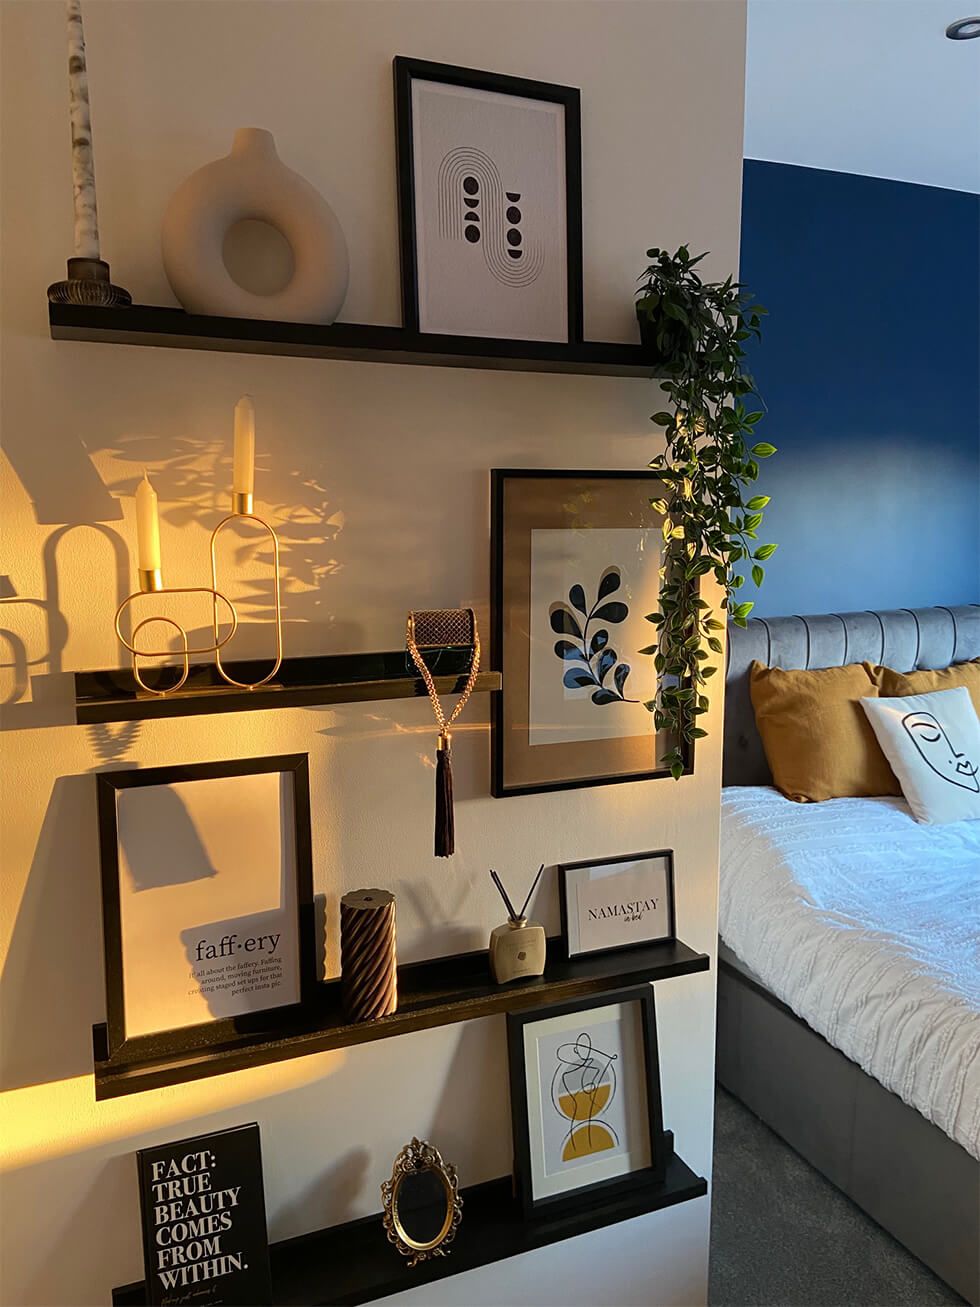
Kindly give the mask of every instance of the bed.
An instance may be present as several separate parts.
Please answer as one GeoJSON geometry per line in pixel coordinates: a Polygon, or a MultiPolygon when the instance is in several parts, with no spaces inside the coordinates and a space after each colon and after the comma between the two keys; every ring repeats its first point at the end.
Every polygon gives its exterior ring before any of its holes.
{"type": "Polygon", "coordinates": [[[746,629],[730,628],[726,692],[719,967],[718,1080],[968,1301],[980,1302],[980,988],[977,940],[980,929],[980,822],[928,827],[915,823],[902,799],[840,799],[818,804],[794,804],[774,791],[749,699],[748,668],[753,660],[781,667],[825,667],[867,660],[903,670],[941,667],[980,656],[980,606],[751,620],[746,629]]]}

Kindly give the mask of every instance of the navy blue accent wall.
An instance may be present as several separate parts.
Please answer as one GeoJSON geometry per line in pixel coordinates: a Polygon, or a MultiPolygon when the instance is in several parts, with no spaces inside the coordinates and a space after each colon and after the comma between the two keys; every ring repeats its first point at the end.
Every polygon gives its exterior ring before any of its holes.
{"type": "Polygon", "coordinates": [[[775,163],[745,160],[740,277],[770,311],[761,345],[754,346],[750,362],[769,412],[757,435],[779,447],[779,455],[762,465],[759,491],[773,496],[759,540],[780,542],[758,595],[748,583],[741,594],[756,601],[755,614],[771,615],[974,602],[980,598],[980,196],[955,191],[775,163]]]}

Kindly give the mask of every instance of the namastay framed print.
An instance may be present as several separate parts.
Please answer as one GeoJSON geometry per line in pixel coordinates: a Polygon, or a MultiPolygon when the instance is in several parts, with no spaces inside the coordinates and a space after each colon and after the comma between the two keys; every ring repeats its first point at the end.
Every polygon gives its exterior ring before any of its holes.
{"type": "Polygon", "coordinates": [[[199,1307],[256,1307],[272,1303],[272,1293],[259,1127],[253,1123],[136,1151],[142,1219],[146,1302],[154,1307],[186,1302],[199,1307]]]}
{"type": "Polygon", "coordinates": [[[516,1183],[525,1215],[590,1202],[596,1191],[625,1190],[643,1183],[662,1183],[666,1165],[653,987],[643,985],[575,1001],[507,1014],[507,1022],[516,1183]]]}
{"type": "Polygon", "coordinates": [[[577,89],[398,56],[394,62],[403,313],[405,327],[426,333],[570,343],[582,340],[582,229],[580,95],[577,89]]]}
{"type": "Polygon", "coordinates": [[[566,958],[630,948],[675,939],[675,917],[673,851],[663,850],[559,865],[559,897],[561,916],[561,938],[566,958]]]}
{"type": "Polygon", "coordinates": [[[137,1062],[141,1056],[183,1052],[225,1041],[239,1033],[273,1032],[295,1018],[314,998],[318,980],[313,901],[308,756],[298,754],[100,773],[97,778],[109,1058],[137,1062]]]}
{"type": "Polygon", "coordinates": [[[494,470],[492,474],[492,658],[502,674],[502,689],[494,694],[492,738],[492,792],[496,797],[670,775],[661,762],[673,737],[655,734],[650,704],[656,692],[655,664],[648,651],[656,639],[656,628],[647,618],[658,611],[664,518],[651,504],[663,494],[663,482],[647,473],[604,471],[494,470]]]}

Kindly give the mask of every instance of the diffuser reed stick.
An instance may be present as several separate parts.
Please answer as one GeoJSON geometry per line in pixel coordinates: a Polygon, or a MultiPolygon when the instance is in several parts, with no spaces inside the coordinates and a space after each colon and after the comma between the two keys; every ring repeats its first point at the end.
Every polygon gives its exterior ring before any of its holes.
{"type": "Polygon", "coordinates": [[[542,875],[545,864],[542,863],[525,899],[520,912],[516,911],[510,898],[500,878],[494,869],[490,868],[490,875],[507,908],[509,920],[516,922],[523,920],[529,903],[542,875]]]}
{"type": "Polygon", "coordinates": [[[500,878],[494,869],[490,869],[490,875],[503,901],[508,913],[507,921],[493,929],[490,936],[488,955],[491,974],[497,984],[543,975],[546,958],[546,938],[543,926],[526,920],[525,913],[543,872],[545,864],[541,864],[519,912],[515,908],[500,878]]]}

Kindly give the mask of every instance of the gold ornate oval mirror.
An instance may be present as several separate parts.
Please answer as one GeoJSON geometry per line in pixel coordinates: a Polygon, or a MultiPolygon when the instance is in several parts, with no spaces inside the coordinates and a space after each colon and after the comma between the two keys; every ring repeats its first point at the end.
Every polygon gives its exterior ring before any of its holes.
{"type": "Polygon", "coordinates": [[[383,1222],[388,1238],[402,1254],[410,1258],[409,1267],[434,1256],[445,1256],[461,1221],[462,1200],[459,1196],[456,1169],[444,1162],[438,1150],[427,1142],[414,1138],[400,1152],[395,1160],[391,1178],[382,1184],[383,1222]]]}

